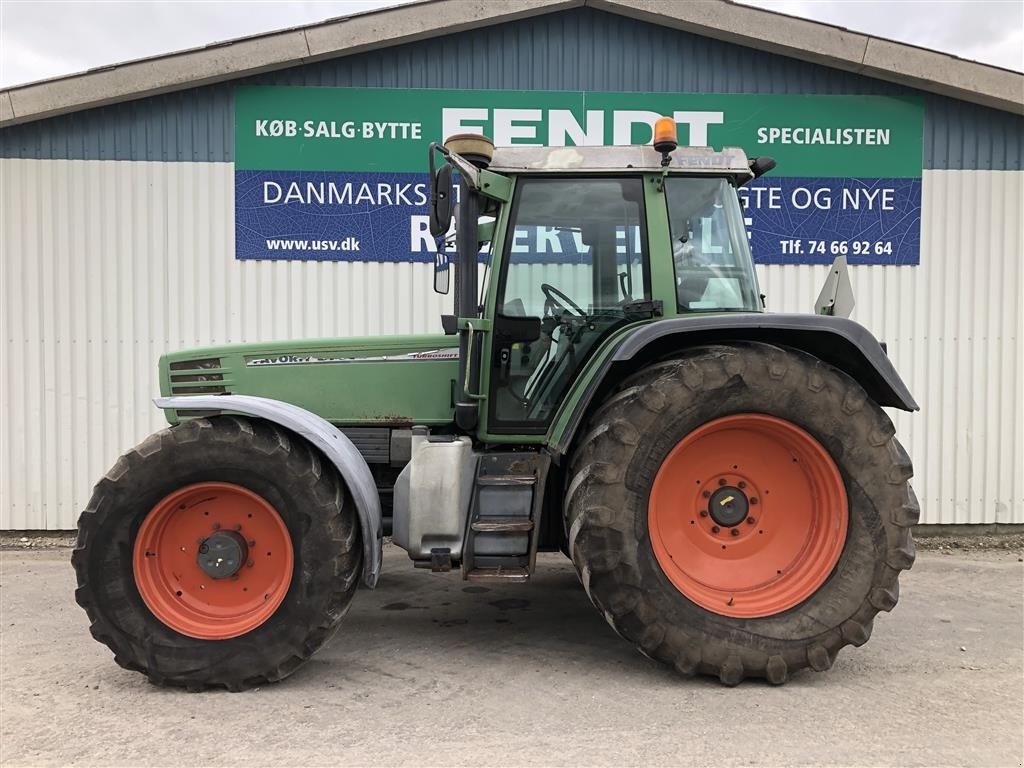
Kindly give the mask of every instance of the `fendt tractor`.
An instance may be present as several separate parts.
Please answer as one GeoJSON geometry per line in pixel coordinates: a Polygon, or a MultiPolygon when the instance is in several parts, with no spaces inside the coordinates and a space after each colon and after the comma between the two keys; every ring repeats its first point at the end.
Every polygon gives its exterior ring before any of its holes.
{"type": "Polygon", "coordinates": [[[481,135],[459,135],[429,147],[429,228],[438,242],[433,288],[447,294],[454,264],[455,314],[440,317],[444,334],[235,344],[170,353],[160,359],[161,397],[154,402],[171,424],[122,456],[99,482],[80,520],[73,566],[93,637],[112,648],[117,663],[159,684],[236,690],[283,679],[334,635],[360,584],[372,589],[380,577],[384,536],[406,552],[415,567],[478,582],[529,581],[539,552],[562,552],[571,558],[588,597],[614,630],[634,647],[685,675],[710,674],[731,686],[751,676],[779,684],[800,669],[827,670],[843,647],[866,642],[875,616],[897,604],[899,574],[914,562],[911,528],[919,518],[910,462],[882,408],[918,409],[880,342],[847,317],[852,298],[844,263],[835,264],[814,314],[765,313],[750,251],[739,188],[776,165],[733,148],[678,147],[672,117],[656,122],[653,146],[498,147],[481,135]]]}

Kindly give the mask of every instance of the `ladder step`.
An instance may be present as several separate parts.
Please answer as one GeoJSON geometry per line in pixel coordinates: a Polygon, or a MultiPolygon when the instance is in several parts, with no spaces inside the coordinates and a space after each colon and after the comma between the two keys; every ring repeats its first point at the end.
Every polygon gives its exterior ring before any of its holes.
{"type": "Polygon", "coordinates": [[[533,521],[523,518],[508,518],[494,517],[492,518],[480,518],[472,522],[471,527],[474,532],[503,533],[514,533],[527,532],[533,530],[533,521]]]}
{"type": "Polygon", "coordinates": [[[536,484],[536,477],[533,475],[501,475],[487,476],[478,476],[475,483],[479,486],[532,486],[536,484]]]}
{"type": "Polygon", "coordinates": [[[466,575],[466,579],[471,581],[486,582],[497,582],[516,583],[528,581],[530,576],[528,568],[524,567],[509,567],[497,566],[499,567],[481,568],[476,568],[470,571],[466,575]]]}

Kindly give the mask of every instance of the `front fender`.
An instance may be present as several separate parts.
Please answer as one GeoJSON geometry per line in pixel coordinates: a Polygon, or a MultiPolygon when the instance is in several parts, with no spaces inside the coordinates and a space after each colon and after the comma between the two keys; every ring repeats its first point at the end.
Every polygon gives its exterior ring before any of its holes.
{"type": "Polygon", "coordinates": [[[548,442],[549,449],[557,459],[569,450],[574,436],[598,393],[606,391],[625,375],[654,360],[670,355],[676,351],[705,344],[753,341],[802,350],[841,370],[856,380],[879,405],[915,411],[920,409],[889,359],[882,346],[866,328],[846,318],[806,314],[738,313],[681,317],[660,320],[637,327],[613,341],[593,375],[589,377],[583,391],[566,399],[569,411],[556,416],[548,442]]]}
{"type": "Polygon", "coordinates": [[[322,452],[342,476],[355,503],[360,523],[364,554],[363,582],[370,588],[374,587],[379,577],[382,559],[382,520],[379,500],[374,479],[366,462],[347,436],[320,416],[300,407],[273,399],[244,395],[194,395],[156,398],[154,402],[158,408],[224,412],[257,417],[274,423],[302,437],[322,452]]]}

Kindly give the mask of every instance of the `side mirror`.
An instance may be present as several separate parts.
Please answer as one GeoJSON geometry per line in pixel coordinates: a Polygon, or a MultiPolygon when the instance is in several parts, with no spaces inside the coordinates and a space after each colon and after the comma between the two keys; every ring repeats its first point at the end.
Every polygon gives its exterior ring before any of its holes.
{"type": "Polygon", "coordinates": [[[452,179],[452,167],[446,163],[434,171],[433,144],[430,155],[430,175],[431,173],[429,204],[429,232],[436,238],[445,235],[448,231],[451,223],[452,211],[453,184],[452,179]]]}
{"type": "Polygon", "coordinates": [[[435,255],[434,266],[434,289],[436,293],[443,294],[447,294],[450,289],[450,279],[449,260],[448,253],[439,249],[435,255]]]}

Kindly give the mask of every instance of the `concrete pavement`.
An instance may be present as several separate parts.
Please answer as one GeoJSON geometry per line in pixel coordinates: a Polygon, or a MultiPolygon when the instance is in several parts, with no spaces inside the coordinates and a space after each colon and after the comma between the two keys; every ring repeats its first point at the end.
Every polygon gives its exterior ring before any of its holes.
{"type": "Polygon", "coordinates": [[[340,632],[309,664],[283,683],[240,694],[163,690],[116,666],[108,650],[88,637],[85,613],[75,605],[68,549],[0,552],[0,762],[5,766],[46,765],[651,765],[1021,765],[1024,733],[1022,574],[1017,552],[921,553],[914,568],[902,578],[902,599],[892,615],[881,615],[868,645],[843,651],[830,673],[802,673],[780,689],[754,680],[731,689],[707,679],[686,680],[638,654],[615,635],[589,604],[566,558],[545,554],[533,584],[487,587],[411,569],[402,551],[388,546],[380,587],[359,592],[340,632]]]}

